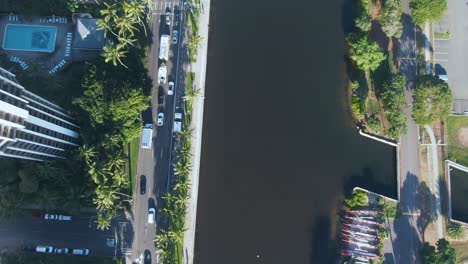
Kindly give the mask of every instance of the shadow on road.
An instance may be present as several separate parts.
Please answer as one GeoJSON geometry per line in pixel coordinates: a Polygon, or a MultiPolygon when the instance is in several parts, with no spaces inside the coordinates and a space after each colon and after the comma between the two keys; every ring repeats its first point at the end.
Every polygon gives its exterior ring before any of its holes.
{"type": "Polygon", "coordinates": [[[394,257],[395,263],[417,263],[419,251],[422,242],[420,238],[418,224],[418,218],[415,213],[417,213],[419,207],[418,202],[420,199],[419,191],[424,191],[419,188],[420,183],[417,177],[413,174],[408,173],[401,192],[401,198],[400,207],[403,214],[399,218],[395,219],[391,228],[393,240],[392,242],[394,253],[394,257]]]}

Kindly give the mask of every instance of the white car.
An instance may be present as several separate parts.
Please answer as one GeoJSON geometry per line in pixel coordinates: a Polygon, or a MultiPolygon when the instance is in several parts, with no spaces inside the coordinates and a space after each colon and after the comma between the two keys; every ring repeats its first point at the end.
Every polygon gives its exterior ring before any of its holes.
{"type": "Polygon", "coordinates": [[[148,222],[149,224],[153,224],[155,221],[155,214],[156,212],[154,208],[150,208],[148,211],[148,222]]]}
{"type": "Polygon", "coordinates": [[[49,220],[55,220],[70,221],[73,219],[71,218],[73,217],[64,215],[50,214],[45,214],[44,217],[44,219],[49,220]]]}
{"type": "Polygon", "coordinates": [[[159,68],[158,73],[158,77],[159,83],[166,83],[167,73],[167,68],[165,63],[163,62],[159,68]]]}
{"type": "Polygon", "coordinates": [[[90,253],[89,249],[73,249],[72,254],[77,255],[89,255],[89,251],[90,253]]]}
{"type": "Polygon", "coordinates": [[[36,248],[36,252],[41,253],[52,253],[54,252],[54,248],[50,246],[37,246],[36,248]]]}
{"type": "Polygon", "coordinates": [[[170,17],[171,13],[170,12],[166,12],[165,17],[166,25],[169,26],[170,26],[170,17]]]}
{"type": "Polygon", "coordinates": [[[157,125],[159,126],[163,126],[164,124],[164,113],[160,112],[159,114],[158,112],[157,125]]]}
{"type": "Polygon", "coordinates": [[[176,112],[174,116],[174,121],[173,132],[178,133],[182,131],[182,113],[176,112]]]}
{"type": "Polygon", "coordinates": [[[173,95],[174,87],[175,86],[174,82],[170,81],[168,84],[168,89],[167,94],[169,95],[173,95]]]}

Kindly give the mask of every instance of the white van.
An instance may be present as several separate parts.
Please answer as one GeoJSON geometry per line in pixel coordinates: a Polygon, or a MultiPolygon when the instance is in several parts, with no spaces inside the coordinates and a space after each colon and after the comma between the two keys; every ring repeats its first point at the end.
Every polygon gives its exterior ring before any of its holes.
{"type": "Polygon", "coordinates": [[[73,249],[72,254],[77,255],[89,255],[89,249],[73,249]]]}
{"type": "Polygon", "coordinates": [[[37,246],[36,248],[36,252],[41,253],[52,253],[54,252],[54,248],[50,246],[37,246]]]}

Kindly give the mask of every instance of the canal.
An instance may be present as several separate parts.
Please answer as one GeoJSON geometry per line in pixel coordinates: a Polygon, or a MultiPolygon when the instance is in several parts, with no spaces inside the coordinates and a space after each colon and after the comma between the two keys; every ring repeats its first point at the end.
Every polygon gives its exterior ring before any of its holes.
{"type": "Polygon", "coordinates": [[[342,0],[296,0],[292,1],[266,0],[251,1],[243,0],[213,0],[211,10],[207,84],[206,89],[202,155],[196,237],[195,264],[269,264],[332,263],[337,254],[335,235],[337,213],[344,191],[359,186],[394,197],[396,193],[395,149],[358,135],[346,105],[344,29],[349,23],[342,0]]]}

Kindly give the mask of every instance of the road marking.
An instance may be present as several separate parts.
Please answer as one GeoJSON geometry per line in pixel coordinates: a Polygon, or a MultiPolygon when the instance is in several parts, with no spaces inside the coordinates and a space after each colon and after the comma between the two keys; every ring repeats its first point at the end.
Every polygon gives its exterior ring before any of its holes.
{"type": "Polygon", "coordinates": [[[420,213],[415,213],[407,212],[409,213],[403,212],[402,215],[413,216],[420,216],[420,213]]]}
{"type": "Polygon", "coordinates": [[[434,59],[437,61],[443,62],[447,62],[450,60],[446,59],[434,59]]]}

